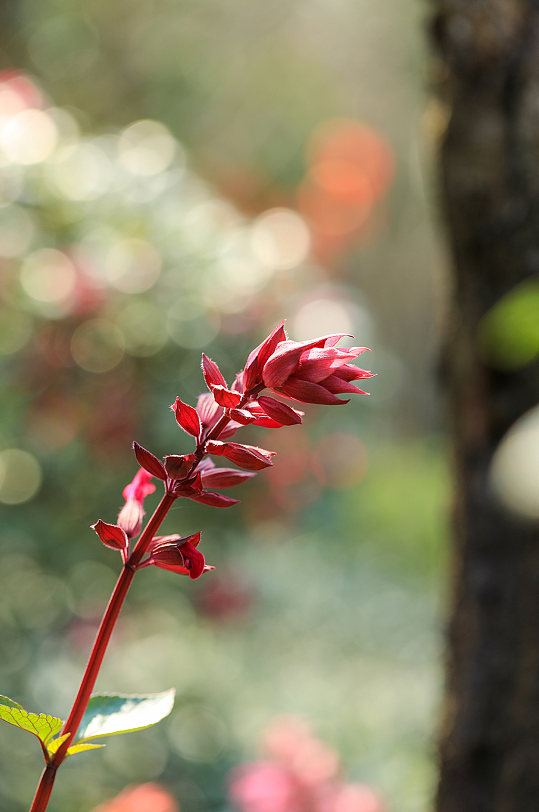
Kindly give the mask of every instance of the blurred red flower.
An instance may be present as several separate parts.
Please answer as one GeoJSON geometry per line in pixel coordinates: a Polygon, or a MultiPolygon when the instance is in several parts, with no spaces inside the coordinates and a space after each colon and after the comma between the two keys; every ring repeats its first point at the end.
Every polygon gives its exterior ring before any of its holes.
{"type": "Polygon", "coordinates": [[[154,783],[148,783],[133,787],[129,787],[111,800],[95,808],[92,812],[180,812],[180,806],[170,793],[160,786],[154,783]]]}

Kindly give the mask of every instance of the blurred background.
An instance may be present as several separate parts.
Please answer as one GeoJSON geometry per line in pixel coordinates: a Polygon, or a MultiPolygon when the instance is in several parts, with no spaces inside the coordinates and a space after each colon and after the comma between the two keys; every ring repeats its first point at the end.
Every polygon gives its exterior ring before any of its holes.
{"type": "MultiPolygon", "coordinates": [[[[162,812],[261,812],[235,785],[242,764],[257,762],[274,727],[322,742],[343,780],[370,786],[389,812],[422,812],[429,807],[435,778],[434,742],[441,685],[440,658],[449,495],[443,412],[438,391],[440,343],[446,303],[445,257],[435,234],[431,149],[444,113],[427,99],[423,6],[408,2],[332,0],[221,3],[144,0],[111,3],[22,0],[4,5],[0,17],[0,355],[2,367],[0,450],[1,555],[0,586],[0,690],[31,710],[67,714],[120,562],[88,528],[98,517],[115,522],[123,488],[137,470],[130,446],[133,438],[159,455],[192,449],[167,408],[178,394],[192,404],[203,387],[199,366],[201,350],[217,361],[230,382],[252,348],[283,318],[296,341],[333,331],[350,333],[373,350],[363,364],[379,374],[369,384],[370,397],[355,398],[346,408],[308,407],[303,427],[244,431],[243,439],[279,452],[274,466],[238,491],[242,504],[226,512],[182,500],[170,514],[164,530],[188,534],[204,528],[203,552],[217,570],[194,583],[163,571],[145,571],[136,579],[98,682],[98,690],[140,692],[178,689],[173,715],[154,729],[112,740],[104,750],[68,761],[61,771],[51,807],[60,812],[86,812],[134,783],[151,782],[138,807],[129,792],[110,812],[159,808],[156,792],[166,793],[162,812]]],[[[7,726],[0,731],[0,807],[8,812],[27,810],[43,761],[36,741],[7,726]]],[[[366,789],[331,806],[332,812],[373,812],[383,807],[366,789]]],[[[273,801],[266,812],[301,812],[299,808],[273,801]]]]}

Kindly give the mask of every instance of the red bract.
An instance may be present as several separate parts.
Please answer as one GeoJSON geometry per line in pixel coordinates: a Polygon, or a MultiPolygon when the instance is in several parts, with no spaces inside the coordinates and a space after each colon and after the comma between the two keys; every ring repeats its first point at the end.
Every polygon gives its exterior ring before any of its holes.
{"type": "Polygon", "coordinates": [[[261,448],[242,444],[217,441],[209,441],[206,445],[206,452],[212,454],[219,456],[224,456],[241,467],[250,470],[256,471],[272,465],[271,457],[276,453],[261,448]]]}
{"type": "Polygon", "coordinates": [[[201,429],[201,421],[196,409],[185,403],[177,396],[175,403],[171,407],[175,414],[178,425],[185,431],[196,438],[199,436],[201,429]]]}
{"type": "Polygon", "coordinates": [[[167,474],[161,461],[157,457],[134,441],[133,447],[137,460],[142,467],[148,474],[164,481],[167,477],[167,474]]]}
{"type": "Polygon", "coordinates": [[[285,341],[287,337],[284,327],[284,321],[282,321],[269,335],[261,344],[252,351],[248,357],[242,376],[242,391],[248,392],[263,383],[262,372],[267,361],[274,352],[280,342],[285,341]]]}
{"type": "Polygon", "coordinates": [[[157,537],[153,540],[148,561],[149,564],[189,576],[192,580],[201,576],[203,572],[214,568],[206,565],[203,554],[196,549],[200,541],[200,532],[189,536],[183,538],[177,535],[157,537]]]}
{"type": "Polygon", "coordinates": [[[100,519],[96,523],[91,526],[94,530],[100,539],[107,547],[125,552],[129,545],[128,538],[126,532],[119,526],[107,523],[100,519]]]}
{"type": "Polygon", "coordinates": [[[268,416],[281,425],[293,425],[302,423],[303,412],[298,411],[280,402],[273,398],[265,396],[259,396],[258,402],[262,409],[268,416]]]}

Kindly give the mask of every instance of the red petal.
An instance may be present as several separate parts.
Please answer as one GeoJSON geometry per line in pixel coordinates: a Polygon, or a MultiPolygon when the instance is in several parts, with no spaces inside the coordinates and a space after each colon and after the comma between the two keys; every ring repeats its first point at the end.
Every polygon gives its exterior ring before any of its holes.
{"type": "Polygon", "coordinates": [[[352,352],[334,348],[314,348],[302,353],[295,374],[296,377],[313,382],[318,383],[336,371],[348,361],[352,360],[357,356],[352,352]]]}
{"type": "Polygon", "coordinates": [[[203,353],[202,356],[202,361],[201,365],[205,381],[209,389],[216,385],[227,387],[226,381],[219,369],[218,365],[203,353]]]}
{"type": "Polygon", "coordinates": [[[273,353],[279,343],[287,339],[283,321],[278,324],[266,339],[251,352],[248,357],[243,374],[243,383],[244,391],[247,391],[262,382],[261,374],[266,362],[273,353]]]}
{"type": "Polygon", "coordinates": [[[227,488],[236,486],[255,476],[255,472],[241,471],[230,468],[215,468],[202,474],[202,480],[204,487],[223,488],[227,488]]]}
{"type": "Polygon", "coordinates": [[[312,340],[302,342],[286,341],[281,342],[272,355],[265,364],[263,371],[263,380],[266,386],[270,388],[275,388],[281,385],[289,375],[293,373],[299,361],[301,354],[305,351],[315,347],[324,347],[326,342],[334,340],[336,342],[343,336],[339,334],[320,337],[312,340]]]}
{"type": "Polygon", "coordinates": [[[277,390],[277,391],[286,396],[302,402],[323,404],[328,405],[341,405],[348,402],[348,400],[342,401],[322,386],[318,384],[300,380],[293,377],[288,379],[284,385],[277,390]]]}
{"type": "Polygon", "coordinates": [[[240,393],[232,391],[223,386],[212,386],[212,393],[217,403],[225,408],[233,408],[237,406],[241,400],[242,397],[240,393]]]}
{"type": "Polygon", "coordinates": [[[133,499],[142,504],[145,497],[155,491],[155,486],[152,482],[152,475],[142,468],[139,469],[131,482],[124,487],[122,494],[126,501],[133,499]]]}
{"type": "Polygon", "coordinates": [[[134,441],[133,447],[137,460],[141,466],[143,468],[151,475],[161,480],[166,480],[167,476],[164,466],[157,457],[134,441]]]}
{"type": "Polygon", "coordinates": [[[302,413],[271,397],[263,396],[258,398],[258,402],[266,414],[267,414],[274,420],[278,422],[282,425],[293,425],[302,423],[302,413]]]}
{"type": "Polygon", "coordinates": [[[106,523],[99,519],[92,527],[102,542],[108,547],[112,549],[121,550],[127,549],[129,544],[127,536],[123,529],[116,525],[106,523]]]}
{"type": "Polygon", "coordinates": [[[201,422],[197,411],[191,406],[185,403],[184,404],[178,396],[175,402],[170,408],[175,412],[176,419],[181,428],[194,437],[198,437],[201,430],[201,422]]]}
{"type": "Polygon", "coordinates": [[[336,375],[332,375],[324,380],[323,385],[328,391],[334,394],[352,393],[361,394],[370,394],[353,385],[353,384],[342,379],[336,375]]]}
{"type": "Polygon", "coordinates": [[[202,494],[187,496],[194,501],[210,506],[222,508],[226,508],[239,503],[240,500],[231,498],[217,492],[209,491],[203,491],[202,494]]]}
{"type": "Polygon", "coordinates": [[[366,370],[355,366],[351,364],[345,364],[335,373],[342,379],[348,381],[372,377],[376,374],[366,370]]]}

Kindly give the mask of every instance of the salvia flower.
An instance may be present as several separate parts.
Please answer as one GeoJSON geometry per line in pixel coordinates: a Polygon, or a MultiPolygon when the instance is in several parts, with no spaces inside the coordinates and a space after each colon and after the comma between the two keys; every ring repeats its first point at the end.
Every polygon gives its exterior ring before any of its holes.
{"type": "Polygon", "coordinates": [[[345,334],[333,334],[302,342],[297,342],[286,339],[278,344],[273,353],[264,364],[262,375],[264,385],[280,394],[301,402],[331,405],[340,405],[349,401],[336,398],[337,394],[350,393],[369,394],[350,383],[354,380],[372,377],[372,372],[354,366],[349,363],[369,348],[363,347],[339,348],[335,346],[345,334]]]}
{"type": "MultiPolygon", "coordinates": [[[[143,506],[144,498],[155,491],[155,486],[152,481],[153,475],[141,467],[130,484],[126,485],[123,491],[123,496],[126,501],[118,516],[118,524],[125,532],[128,538],[134,538],[140,531],[145,513],[143,506]]],[[[134,452],[137,453],[137,447],[134,452]]]]}

